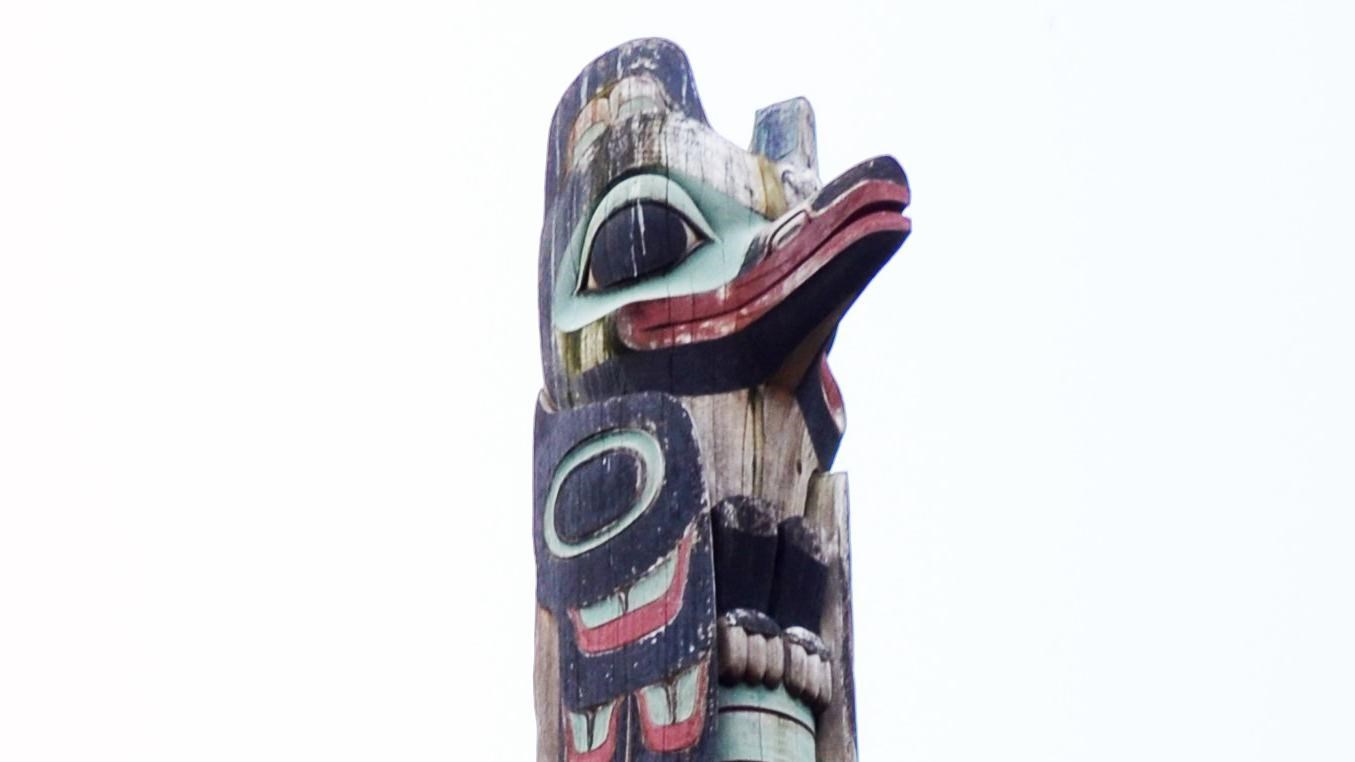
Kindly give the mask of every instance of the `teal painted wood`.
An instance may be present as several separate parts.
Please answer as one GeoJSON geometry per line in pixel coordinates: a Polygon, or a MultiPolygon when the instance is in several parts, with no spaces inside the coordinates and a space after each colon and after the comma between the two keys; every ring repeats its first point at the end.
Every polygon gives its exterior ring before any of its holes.
{"type": "Polygon", "coordinates": [[[779,716],[752,712],[734,712],[720,715],[720,730],[716,742],[716,760],[723,762],[816,762],[815,736],[798,724],[779,716]]]}
{"type": "Polygon", "coordinates": [[[721,686],[719,690],[718,703],[721,712],[741,708],[779,714],[805,727],[810,733],[814,732],[816,725],[815,717],[805,703],[791,697],[784,687],[771,688],[744,684],[730,686],[721,686]]]}
{"type": "Polygon", "coordinates": [[[772,690],[763,686],[738,685],[721,688],[719,694],[719,729],[716,740],[716,759],[722,762],[815,762],[815,719],[805,704],[791,697],[782,686],[772,690]]]}

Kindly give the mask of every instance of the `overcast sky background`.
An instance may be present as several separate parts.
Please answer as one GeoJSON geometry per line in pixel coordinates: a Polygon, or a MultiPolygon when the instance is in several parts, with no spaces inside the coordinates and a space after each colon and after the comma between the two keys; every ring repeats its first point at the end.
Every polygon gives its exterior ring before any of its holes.
{"type": "Polygon", "coordinates": [[[0,760],[524,760],[533,757],[530,427],[539,374],[535,279],[547,126],[559,94],[592,57],[633,36],[666,35],[687,49],[713,127],[746,144],[756,107],[799,94],[814,102],[825,179],[879,152],[898,156],[912,179],[914,234],[845,320],[832,357],[851,421],[838,466],[851,472],[860,742],[863,760],[1348,760],[1355,756],[1355,559],[1355,359],[1353,6],[1342,2],[1177,2],[583,3],[311,3],[293,1],[212,3],[7,2],[0,9],[0,760]]]}

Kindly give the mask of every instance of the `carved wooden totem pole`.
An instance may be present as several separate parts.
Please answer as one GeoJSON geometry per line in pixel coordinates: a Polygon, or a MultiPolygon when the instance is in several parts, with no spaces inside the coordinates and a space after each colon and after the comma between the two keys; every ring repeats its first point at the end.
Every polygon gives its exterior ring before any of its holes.
{"type": "Polygon", "coordinates": [[[909,234],[907,178],[892,157],[872,158],[825,185],[818,178],[813,113],[803,98],[759,110],[748,151],[727,142],[708,127],[683,51],[665,40],[639,40],[614,49],[590,64],[566,91],[554,115],[549,138],[539,276],[541,348],[545,382],[536,413],[534,530],[538,600],[536,686],[539,760],[574,762],[752,760],[772,762],[843,762],[855,759],[846,475],[829,471],[845,422],[841,399],[825,359],[840,318],[909,234]]]}

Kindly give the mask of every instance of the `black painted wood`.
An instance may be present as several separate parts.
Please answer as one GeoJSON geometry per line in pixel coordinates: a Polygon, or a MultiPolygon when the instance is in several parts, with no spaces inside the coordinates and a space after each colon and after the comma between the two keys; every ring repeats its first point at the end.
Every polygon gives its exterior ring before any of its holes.
{"type": "Polygon", "coordinates": [[[714,561],[717,578],[717,612],[722,613],[733,609],[768,610],[770,605],[777,550],[777,510],[764,501],[746,496],[736,496],[724,499],[713,511],[715,550],[714,561]]]}
{"type": "Polygon", "coordinates": [[[828,569],[823,550],[823,542],[817,531],[807,525],[802,517],[793,517],[782,522],[779,527],[775,577],[770,614],[783,628],[802,627],[813,632],[819,632],[822,617],[828,569]]]}

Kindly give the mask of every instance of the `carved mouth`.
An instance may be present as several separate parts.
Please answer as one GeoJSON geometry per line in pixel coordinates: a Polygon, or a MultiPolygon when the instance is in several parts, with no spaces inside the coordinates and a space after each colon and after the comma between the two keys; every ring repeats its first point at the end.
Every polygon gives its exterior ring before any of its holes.
{"type": "Polygon", "coordinates": [[[645,746],[652,751],[669,752],[688,748],[697,742],[702,733],[706,711],[709,661],[708,657],[665,681],[641,688],[635,694],[639,709],[641,729],[645,746]]]}
{"type": "Polygon", "coordinates": [[[788,214],[770,237],[765,256],[729,284],[717,290],[699,294],[640,302],[620,309],[617,332],[624,344],[635,350],[651,350],[717,340],[744,329],[765,316],[830,265],[859,271],[834,287],[835,293],[824,294],[825,316],[850,304],[911,230],[911,221],[902,214],[909,201],[909,191],[901,171],[891,159],[888,164],[870,162],[853,171],[826,187],[813,201],[788,214]]]}
{"type": "Polygon", "coordinates": [[[660,630],[674,620],[680,611],[686,586],[694,535],[689,530],[675,550],[659,561],[651,570],[627,587],[594,603],[569,610],[569,616],[573,624],[579,649],[584,653],[593,654],[617,649],[637,641],[660,630]]]}

